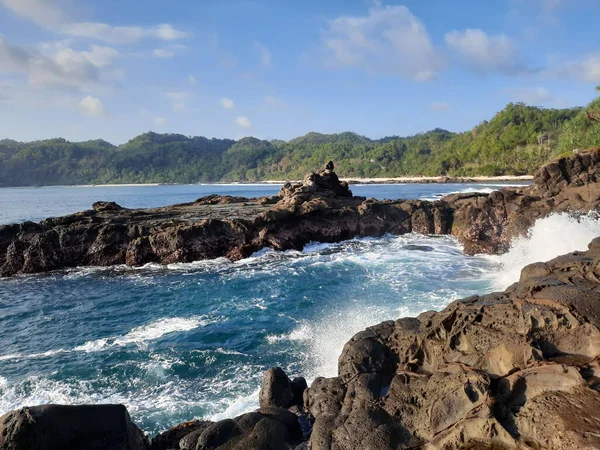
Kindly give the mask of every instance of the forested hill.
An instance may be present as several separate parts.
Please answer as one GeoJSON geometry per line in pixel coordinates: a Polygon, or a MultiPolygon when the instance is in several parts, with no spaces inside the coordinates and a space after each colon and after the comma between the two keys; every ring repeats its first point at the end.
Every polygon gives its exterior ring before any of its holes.
{"type": "Polygon", "coordinates": [[[375,140],[349,132],[329,135],[313,133],[287,141],[265,141],[250,137],[238,140],[191,137],[175,134],[145,133],[120,146],[115,146],[105,141],[70,142],[60,138],[24,143],[11,140],[0,140],[0,186],[84,184],[157,182],[162,183],[187,183],[221,181],[244,181],[297,179],[329,160],[335,161],[339,175],[350,177],[380,177],[414,175],[447,175],[451,176],[529,174],[551,158],[574,149],[600,145],[600,98],[585,108],[563,109],[546,109],[518,104],[510,104],[489,121],[485,121],[469,132],[455,133],[439,129],[409,137],[391,137],[375,140]]]}

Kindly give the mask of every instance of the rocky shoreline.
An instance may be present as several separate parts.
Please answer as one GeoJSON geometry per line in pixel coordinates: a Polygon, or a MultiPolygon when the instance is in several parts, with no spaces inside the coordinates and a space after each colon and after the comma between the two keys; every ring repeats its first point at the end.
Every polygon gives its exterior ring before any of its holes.
{"type": "MultiPolygon", "coordinates": [[[[338,360],[338,377],[315,379],[309,387],[304,377],[289,378],[279,367],[265,372],[258,410],[214,423],[198,420],[182,423],[151,439],[136,427],[123,405],[45,405],[20,408],[0,417],[0,450],[38,449],[43,450],[187,450],[272,449],[276,450],[393,449],[600,449],[600,237],[589,243],[589,249],[527,266],[522,271],[520,280],[503,292],[457,300],[439,312],[424,312],[417,317],[386,321],[358,333],[347,342],[338,360]]],[[[192,203],[148,210],[128,210],[107,202],[96,203],[91,211],[34,223],[0,227],[0,250],[3,276],[52,270],[72,265],[186,261],[223,255],[235,259],[266,246],[279,249],[300,248],[309,241],[335,241],[350,237],[413,232],[457,235],[469,253],[505,251],[511,239],[526,232],[536,220],[554,212],[585,213],[598,210],[600,199],[600,149],[558,160],[539,170],[531,187],[505,189],[489,194],[450,195],[437,202],[411,201],[376,201],[352,196],[347,184],[338,180],[331,164],[297,184],[285,184],[279,196],[257,199],[211,196],[192,203]]]]}
{"type": "Polygon", "coordinates": [[[412,232],[424,234],[452,234],[462,242],[466,253],[501,253],[506,251],[513,237],[525,234],[536,220],[555,212],[585,213],[598,210],[600,203],[600,149],[559,159],[538,170],[530,187],[505,188],[490,194],[462,194],[450,195],[434,202],[415,200],[390,200],[380,201],[353,196],[347,183],[339,180],[331,163],[317,173],[308,174],[302,183],[284,185],[277,196],[253,199],[214,195],[201,198],[195,202],[150,209],[127,209],[111,202],[96,202],[91,210],[61,217],[49,218],[38,223],[29,222],[0,226],[0,276],[44,272],[78,266],[141,265],[153,262],[165,264],[223,257],[235,260],[246,257],[258,250],[268,247],[278,250],[301,249],[309,242],[337,242],[358,236],[381,236],[387,233],[399,235],[412,232]]]}
{"type": "Polygon", "coordinates": [[[309,388],[302,377],[291,379],[278,367],[265,372],[259,410],[214,423],[197,420],[183,423],[149,440],[131,421],[123,405],[91,405],[79,406],[43,405],[12,411],[0,418],[0,449],[81,450],[111,449],[134,450],[171,450],[284,449],[307,450],[359,449],[383,450],[402,449],[600,449],[600,261],[600,238],[594,239],[586,252],[577,252],[523,268],[520,280],[503,292],[457,300],[440,312],[426,312],[416,317],[384,322],[358,333],[347,342],[338,361],[338,377],[315,379],[309,388]]]}

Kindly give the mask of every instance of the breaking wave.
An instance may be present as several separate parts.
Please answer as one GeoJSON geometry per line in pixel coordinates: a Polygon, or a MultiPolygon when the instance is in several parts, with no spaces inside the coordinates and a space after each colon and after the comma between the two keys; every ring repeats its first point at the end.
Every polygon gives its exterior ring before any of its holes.
{"type": "Polygon", "coordinates": [[[537,220],[526,236],[515,239],[507,253],[499,256],[489,256],[488,259],[496,265],[493,271],[493,287],[498,290],[503,290],[511,284],[519,280],[522,268],[529,264],[537,262],[544,262],[567,253],[586,250],[590,241],[596,237],[600,236],[600,215],[592,212],[582,217],[575,217],[566,213],[559,213],[537,220]]]}

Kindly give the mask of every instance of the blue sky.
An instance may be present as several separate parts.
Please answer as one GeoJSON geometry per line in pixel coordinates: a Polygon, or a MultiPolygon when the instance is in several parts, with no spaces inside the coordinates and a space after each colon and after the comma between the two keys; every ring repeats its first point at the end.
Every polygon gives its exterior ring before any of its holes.
{"type": "Polygon", "coordinates": [[[582,106],[595,97],[594,87],[600,83],[600,11],[597,0],[406,0],[402,2],[357,0],[297,1],[277,0],[0,0],[0,138],[31,140],[60,136],[72,140],[103,138],[118,144],[146,131],[235,138],[251,135],[265,139],[288,139],[313,131],[327,133],[352,131],[375,138],[391,135],[409,135],[439,127],[464,132],[516,100],[545,107],[582,106]]]}

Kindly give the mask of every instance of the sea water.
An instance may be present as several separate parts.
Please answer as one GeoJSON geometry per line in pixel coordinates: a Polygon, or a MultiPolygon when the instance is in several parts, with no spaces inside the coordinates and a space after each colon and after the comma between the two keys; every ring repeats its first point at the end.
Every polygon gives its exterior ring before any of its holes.
{"type": "MultiPolygon", "coordinates": [[[[138,424],[151,435],[190,418],[220,419],[256,409],[263,370],[280,365],[290,376],[336,376],[337,359],[345,342],[355,333],[378,322],[413,315],[427,310],[440,309],[455,299],[504,288],[518,279],[520,269],[526,264],[585,247],[592,238],[600,234],[600,224],[594,215],[578,221],[561,214],[538,221],[528,238],[517,240],[509,253],[500,257],[466,256],[452,237],[411,235],[349,240],[338,244],[308,244],[303,251],[276,252],[266,249],[236,263],[222,259],[164,266],[151,264],[141,267],[78,268],[48,274],[21,276],[0,280],[0,414],[20,406],[47,403],[124,403],[138,424]]],[[[126,207],[155,206],[191,200],[211,192],[238,195],[271,195],[279,186],[212,186],[166,186],[152,187],[0,189],[0,201],[11,204],[9,211],[2,209],[2,222],[37,219],[82,210],[98,199],[116,201],[126,207]]],[[[356,194],[382,198],[434,198],[443,193],[495,188],[478,185],[352,186],[356,194]]]]}

